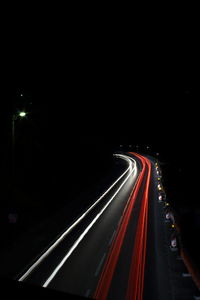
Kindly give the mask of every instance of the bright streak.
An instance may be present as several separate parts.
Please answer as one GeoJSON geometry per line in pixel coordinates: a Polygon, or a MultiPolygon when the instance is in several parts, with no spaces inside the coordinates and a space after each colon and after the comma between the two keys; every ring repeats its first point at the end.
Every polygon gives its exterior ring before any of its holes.
{"type": "Polygon", "coordinates": [[[148,213],[149,189],[150,184],[151,172],[151,165],[150,161],[146,158],[133,152],[133,154],[139,157],[143,165],[143,170],[148,170],[148,173],[142,200],[137,227],[136,232],[136,238],[134,242],[133,254],[132,255],[131,266],[129,276],[127,294],[126,299],[137,299],[143,300],[144,275],[145,271],[144,272],[145,266],[146,253],[147,239],[147,235],[148,213]]]}
{"type": "Polygon", "coordinates": [[[109,253],[107,260],[102,271],[102,273],[95,292],[93,296],[96,299],[107,299],[107,297],[113,275],[115,271],[116,265],[119,258],[120,253],[123,243],[127,229],[131,216],[135,202],[143,180],[145,171],[143,167],[142,168],[140,175],[138,176],[128,200],[119,223],[116,235],[116,237],[110,252],[109,253]]]}
{"type": "Polygon", "coordinates": [[[30,273],[46,258],[61,241],[72,231],[75,226],[79,224],[84,217],[98,204],[102,199],[118,182],[128,171],[133,172],[134,169],[135,169],[136,173],[137,171],[136,161],[133,159],[127,156],[119,154],[115,154],[114,156],[119,157],[129,162],[129,166],[126,170],[101,196],[97,199],[95,203],[88,208],[69,228],[46,250],[30,268],[18,279],[18,281],[22,281],[26,278],[27,278],[30,273]],[[134,168],[132,166],[132,164],[134,164],[134,168]]]}
{"type": "Polygon", "coordinates": [[[115,197],[132,174],[135,170],[136,173],[134,174],[137,174],[137,169],[136,164],[135,162],[135,167],[128,175],[114,194],[103,208],[96,216],[93,220],[87,227],[84,231],[76,241],[59,264],[55,269],[53,272],[45,282],[43,285],[43,287],[47,287],[48,285],[56,275],[60,269],[76,248],[88,232],[96,222],[110,204],[115,197]]]}

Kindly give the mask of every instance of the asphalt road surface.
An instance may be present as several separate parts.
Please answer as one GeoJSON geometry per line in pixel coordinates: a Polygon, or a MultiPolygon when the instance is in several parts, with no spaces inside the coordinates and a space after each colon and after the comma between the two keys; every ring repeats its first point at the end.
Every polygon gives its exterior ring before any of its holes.
{"type": "Polygon", "coordinates": [[[137,300],[148,299],[157,299],[168,300],[173,299],[166,256],[163,229],[161,225],[163,217],[158,202],[158,176],[156,166],[156,162],[136,153],[129,153],[116,155],[116,159],[125,160],[127,164],[127,168],[121,175],[106,191],[102,191],[102,196],[98,199],[94,200],[94,204],[80,216],[74,222],[43,254],[19,279],[32,284],[94,299],[133,299],[137,300]]]}

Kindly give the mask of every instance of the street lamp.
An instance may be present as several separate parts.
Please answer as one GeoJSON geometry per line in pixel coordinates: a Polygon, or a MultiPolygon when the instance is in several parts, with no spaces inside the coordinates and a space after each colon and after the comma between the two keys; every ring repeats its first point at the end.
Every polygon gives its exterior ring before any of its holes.
{"type": "Polygon", "coordinates": [[[21,112],[19,112],[19,116],[21,117],[25,117],[27,113],[23,111],[21,112]]]}
{"type": "Polygon", "coordinates": [[[12,176],[13,182],[14,184],[14,180],[15,164],[15,121],[19,118],[23,118],[27,116],[27,113],[24,111],[21,111],[17,112],[18,113],[12,115],[12,176]]]}

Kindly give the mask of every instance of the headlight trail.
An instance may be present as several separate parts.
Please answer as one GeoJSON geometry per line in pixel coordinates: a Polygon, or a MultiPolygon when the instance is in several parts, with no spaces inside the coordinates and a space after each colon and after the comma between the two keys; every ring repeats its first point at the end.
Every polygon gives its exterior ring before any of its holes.
{"type": "Polygon", "coordinates": [[[59,238],[57,238],[55,242],[37,259],[28,269],[18,280],[19,281],[24,281],[39,264],[53,251],[55,247],[57,247],[60,242],[80,223],[96,205],[101,201],[116,184],[130,171],[129,175],[127,179],[128,179],[134,170],[137,171],[137,168],[135,160],[125,155],[119,154],[115,154],[114,156],[118,157],[127,161],[129,165],[127,169],[119,177],[99,198],[78,218],[72,225],[63,232],[59,238]]]}
{"type": "MultiPolygon", "coordinates": [[[[113,200],[118,193],[122,188],[129,178],[133,173],[133,172],[137,173],[137,168],[135,160],[132,159],[127,156],[126,159],[128,158],[129,160],[134,161],[135,164],[134,167],[125,179],[121,184],[117,190],[103,208],[96,216],[93,220],[87,227],[76,241],[59,264],[45,282],[44,281],[43,287],[47,287],[67,260],[79,244],[88,232],[93,226],[97,221],[103,213],[113,200]]],[[[128,169],[129,170],[130,166],[128,169]]]]}

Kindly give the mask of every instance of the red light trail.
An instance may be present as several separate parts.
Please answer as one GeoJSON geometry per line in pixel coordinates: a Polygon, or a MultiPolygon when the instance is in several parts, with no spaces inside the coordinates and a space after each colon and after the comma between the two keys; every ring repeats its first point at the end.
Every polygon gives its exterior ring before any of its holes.
{"type": "Polygon", "coordinates": [[[130,270],[128,286],[126,299],[137,300],[142,300],[143,296],[144,278],[145,261],[146,255],[147,228],[148,216],[148,196],[150,180],[151,168],[151,164],[148,159],[139,155],[134,153],[134,155],[138,157],[143,161],[143,165],[145,164],[147,168],[147,179],[145,187],[145,191],[143,197],[140,212],[137,228],[132,259],[130,270]]]}
{"type": "Polygon", "coordinates": [[[140,300],[142,299],[144,280],[144,272],[146,252],[147,227],[148,207],[148,194],[150,178],[151,168],[151,164],[149,160],[135,153],[130,153],[139,158],[142,164],[142,170],[140,174],[137,182],[129,198],[128,203],[124,211],[121,224],[118,228],[117,234],[115,239],[112,244],[95,292],[93,298],[102,300],[107,299],[109,290],[115,269],[119,258],[120,252],[131,216],[132,211],[139,191],[141,187],[142,181],[144,183],[146,171],[147,173],[147,179],[145,185],[145,189],[144,194],[142,200],[136,235],[130,270],[127,293],[127,299],[135,299],[140,300]]]}

